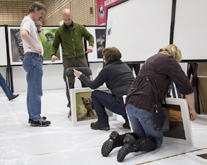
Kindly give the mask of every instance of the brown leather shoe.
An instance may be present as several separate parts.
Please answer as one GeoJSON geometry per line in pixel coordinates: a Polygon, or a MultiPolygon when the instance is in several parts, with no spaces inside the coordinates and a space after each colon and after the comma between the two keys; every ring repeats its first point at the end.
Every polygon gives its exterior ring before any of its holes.
{"type": "Polygon", "coordinates": [[[9,97],[9,101],[13,100],[14,99],[20,95],[18,93],[17,95],[13,95],[10,99],[9,97]]]}
{"type": "Polygon", "coordinates": [[[110,128],[108,124],[103,124],[96,122],[92,123],[91,124],[91,129],[98,130],[109,130],[110,128]]]}

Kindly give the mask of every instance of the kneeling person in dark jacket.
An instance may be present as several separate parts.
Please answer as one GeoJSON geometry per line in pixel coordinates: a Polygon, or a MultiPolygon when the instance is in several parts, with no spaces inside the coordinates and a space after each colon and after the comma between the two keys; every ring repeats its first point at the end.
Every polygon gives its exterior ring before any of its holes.
{"type": "Polygon", "coordinates": [[[102,53],[106,64],[94,81],[89,80],[85,75],[80,72],[76,70],[74,70],[74,75],[80,79],[85,85],[93,89],[95,89],[106,83],[107,88],[111,91],[111,93],[107,93],[102,91],[96,90],[92,92],[92,98],[95,109],[96,112],[98,117],[98,121],[94,123],[91,123],[91,128],[97,130],[108,130],[110,129],[107,115],[105,109],[106,108],[114,113],[121,115],[125,119],[125,123],[123,125],[124,128],[129,128],[129,124],[123,100],[123,95],[126,95],[128,90],[134,79],[133,75],[130,68],[129,68],[127,64],[124,63],[120,60],[122,55],[118,49],[114,47],[111,47],[103,49],[102,53]]]}

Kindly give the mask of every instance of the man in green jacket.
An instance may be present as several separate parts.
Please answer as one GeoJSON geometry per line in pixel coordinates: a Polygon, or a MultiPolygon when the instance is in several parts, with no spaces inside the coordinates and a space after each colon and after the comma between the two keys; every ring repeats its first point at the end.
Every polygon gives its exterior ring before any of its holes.
{"type": "MultiPolygon", "coordinates": [[[[55,36],[52,47],[52,51],[51,60],[53,62],[59,59],[56,55],[60,43],[62,48],[63,64],[64,69],[63,76],[65,83],[66,81],[66,77],[65,72],[67,68],[74,67],[88,67],[88,65],[87,61],[85,57],[85,53],[91,53],[93,50],[94,39],[92,35],[88,32],[84,26],[79,24],[72,21],[72,15],[70,9],[64,9],[62,13],[62,17],[64,21],[64,24],[59,27],[56,31],[55,36]],[[83,38],[87,40],[89,42],[89,46],[86,52],[84,51],[83,38]]],[[[69,77],[68,80],[70,87],[70,88],[74,88],[75,77],[69,77]]],[[[66,93],[68,100],[68,107],[70,107],[70,101],[69,94],[67,88],[67,83],[66,86],[66,93]]],[[[82,87],[86,87],[85,86],[81,81],[82,87]]]]}

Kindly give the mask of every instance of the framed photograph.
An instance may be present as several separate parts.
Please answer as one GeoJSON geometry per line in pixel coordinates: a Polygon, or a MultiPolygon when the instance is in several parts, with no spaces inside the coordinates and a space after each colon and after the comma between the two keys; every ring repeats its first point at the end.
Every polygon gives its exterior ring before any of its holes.
{"type": "MultiPolygon", "coordinates": [[[[97,120],[97,116],[94,108],[92,104],[91,98],[91,94],[93,91],[93,90],[87,87],[88,88],[78,88],[70,89],[71,108],[72,118],[72,125],[75,126],[80,125],[89,124],[92,122],[96,122],[97,120]]],[[[107,115],[108,113],[109,120],[116,120],[116,114],[115,114],[110,111],[106,109],[107,115]]],[[[100,87],[95,90],[100,90],[105,92],[109,92],[109,90],[105,87],[100,87]]]]}
{"type": "MultiPolygon", "coordinates": [[[[22,40],[20,34],[20,27],[8,27],[9,44],[10,60],[10,64],[13,65],[22,65],[23,59],[24,57],[24,53],[22,40]]],[[[51,57],[52,45],[56,29],[58,28],[56,27],[42,27],[41,34],[41,36],[40,36],[44,51],[43,58],[43,64],[51,64],[52,62],[50,61],[51,57]]],[[[60,47],[57,54],[57,55],[59,59],[53,63],[62,63],[62,54],[61,47],[60,47]]]]}
{"type": "Polygon", "coordinates": [[[41,32],[40,38],[43,46],[44,52],[43,59],[43,63],[62,63],[62,52],[61,45],[60,45],[58,50],[56,54],[56,56],[60,59],[54,62],[51,62],[52,46],[55,35],[56,29],[59,27],[42,27],[41,32]]]}
{"type": "Polygon", "coordinates": [[[170,129],[168,132],[165,132],[163,133],[165,141],[166,140],[168,140],[176,142],[183,143],[190,145],[192,145],[192,134],[191,123],[189,117],[189,111],[186,99],[170,98],[166,98],[166,102],[169,113],[170,129]]]}
{"type": "Polygon", "coordinates": [[[203,164],[201,165],[206,165],[207,163],[207,149],[203,149],[203,150],[196,151],[194,152],[186,153],[186,156],[198,163],[203,164]]]}
{"type": "MultiPolygon", "coordinates": [[[[102,49],[105,48],[105,41],[106,27],[104,26],[86,26],[85,28],[92,34],[94,38],[94,42],[93,51],[92,53],[88,53],[87,59],[88,57],[88,62],[103,62],[102,49]]],[[[87,47],[89,46],[87,41],[87,47]]]]}
{"type": "Polygon", "coordinates": [[[5,26],[0,26],[0,39],[1,37],[0,43],[1,47],[0,48],[0,52],[1,52],[0,57],[1,61],[0,59],[0,66],[6,66],[7,64],[7,52],[6,47],[7,49],[5,34],[5,26]]]}

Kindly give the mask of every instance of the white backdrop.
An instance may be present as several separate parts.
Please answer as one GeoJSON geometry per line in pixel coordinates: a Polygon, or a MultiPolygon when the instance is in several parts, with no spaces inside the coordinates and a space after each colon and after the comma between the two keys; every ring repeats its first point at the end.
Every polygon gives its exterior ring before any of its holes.
{"type": "Polygon", "coordinates": [[[171,15],[172,5],[172,0],[130,0],[114,7],[108,8],[108,14],[106,32],[106,47],[113,46],[117,47],[121,51],[122,55],[122,60],[126,62],[135,61],[145,61],[149,57],[157,53],[158,49],[165,46],[169,44],[170,36],[171,15]]]}
{"type": "Polygon", "coordinates": [[[178,45],[181,49],[183,56],[183,60],[206,60],[207,58],[207,53],[206,49],[207,45],[207,17],[206,19],[207,13],[207,1],[205,0],[178,0],[176,6],[176,13],[174,35],[174,44],[178,45]]]}

